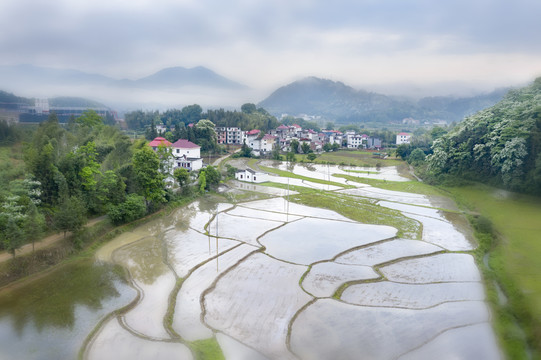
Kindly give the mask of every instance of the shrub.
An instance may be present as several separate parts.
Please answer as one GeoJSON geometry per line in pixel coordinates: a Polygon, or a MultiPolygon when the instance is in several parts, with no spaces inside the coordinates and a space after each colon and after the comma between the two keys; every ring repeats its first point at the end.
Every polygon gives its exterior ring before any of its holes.
{"type": "Polygon", "coordinates": [[[111,205],[108,210],[107,214],[113,224],[117,225],[133,221],[142,217],[146,214],[146,205],[143,197],[135,194],[130,194],[123,203],[116,205],[111,205]]]}

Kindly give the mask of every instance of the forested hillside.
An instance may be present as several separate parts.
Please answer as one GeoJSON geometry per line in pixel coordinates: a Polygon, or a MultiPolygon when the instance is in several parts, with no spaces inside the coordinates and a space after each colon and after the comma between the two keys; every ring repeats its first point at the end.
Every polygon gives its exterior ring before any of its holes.
{"type": "Polygon", "coordinates": [[[505,187],[511,190],[533,193],[541,195],[541,78],[537,78],[531,85],[521,89],[510,91],[499,103],[472,116],[467,118],[447,134],[435,141],[433,145],[433,154],[427,158],[429,172],[437,176],[453,175],[480,181],[488,182],[505,187]]]}
{"type": "Polygon", "coordinates": [[[508,89],[500,89],[492,92],[471,97],[464,97],[444,96],[423,98],[418,101],[406,98],[399,98],[362,90],[357,90],[343,83],[313,77],[309,77],[279,88],[259,104],[273,114],[278,115],[285,113],[292,115],[304,114],[321,116],[328,120],[333,120],[340,124],[359,123],[379,123],[400,122],[407,117],[422,121],[436,121],[443,120],[449,123],[462,120],[466,116],[493,105],[502,99],[508,89]]]}

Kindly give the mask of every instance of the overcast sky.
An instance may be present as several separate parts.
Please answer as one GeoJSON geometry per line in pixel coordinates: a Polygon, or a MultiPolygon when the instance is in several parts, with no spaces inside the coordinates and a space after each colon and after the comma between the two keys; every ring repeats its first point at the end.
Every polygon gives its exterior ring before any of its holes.
{"type": "Polygon", "coordinates": [[[120,78],[138,78],[170,66],[206,66],[222,75],[256,88],[272,88],[305,76],[312,75],[341,81],[354,86],[400,82],[427,85],[444,82],[466,83],[488,87],[525,83],[541,75],[541,0],[334,0],[14,0],[1,0],[0,5],[0,65],[10,65],[24,63],[40,66],[77,69],[120,78]]]}

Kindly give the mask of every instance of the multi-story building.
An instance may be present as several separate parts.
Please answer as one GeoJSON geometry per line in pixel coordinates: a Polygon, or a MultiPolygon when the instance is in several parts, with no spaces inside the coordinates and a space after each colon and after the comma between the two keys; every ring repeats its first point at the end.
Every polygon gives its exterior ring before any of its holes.
{"type": "Polygon", "coordinates": [[[219,144],[242,144],[243,140],[243,132],[237,127],[217,127],[216,130],[217,136],[217,140],[219,144]]]}
{"type": "Polygon", "coordinates": [[[396,144],[398,145],[405,144],[409,144],[411,141],[411,134],[409,133],[402,132],[396,135],[396,144]]]}

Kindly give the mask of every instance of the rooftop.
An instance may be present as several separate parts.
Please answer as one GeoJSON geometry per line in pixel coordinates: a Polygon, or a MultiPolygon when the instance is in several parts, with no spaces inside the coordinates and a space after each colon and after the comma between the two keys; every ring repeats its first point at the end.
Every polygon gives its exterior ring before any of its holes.
{"type": "Polygon", "coordinates": [[[153,147],[157,147],[161,145],[164,146],[169,146],[173,145],[169,141],[162,137],[157,137],[149,143],[149,146],[153,147]]]}
{"type": "Polygon", "coordinates": [[[185,148],[183,149],[190,148],[200,148],[200,146],[186,139],[180,139],[171,145],[175,148],[185,148]]]}

